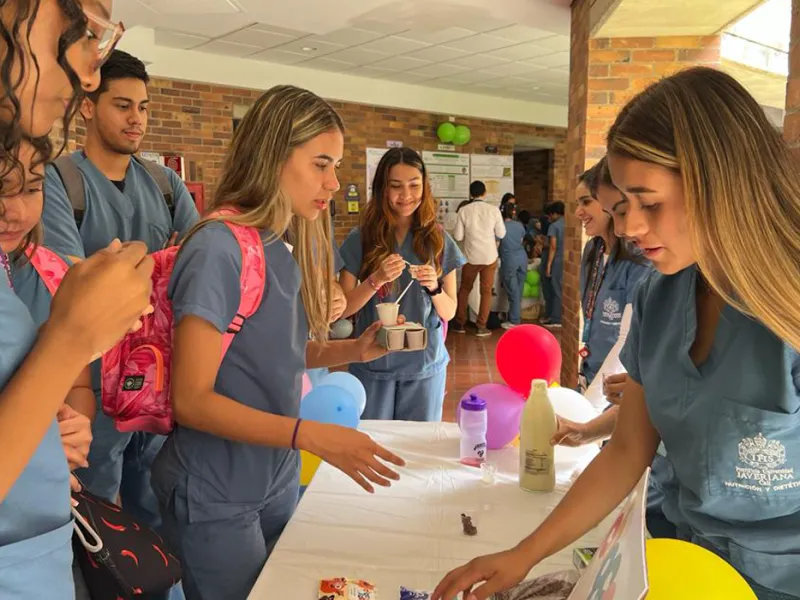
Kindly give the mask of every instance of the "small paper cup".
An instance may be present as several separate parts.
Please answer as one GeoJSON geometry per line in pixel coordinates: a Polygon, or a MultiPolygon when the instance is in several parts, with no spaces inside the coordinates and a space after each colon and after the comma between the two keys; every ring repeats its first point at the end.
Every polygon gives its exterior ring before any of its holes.
{"type": "Polygon", "coordinates": [[[382,324],[387,327],[396,326],[399,313],[399,305],[393,302],[391,303],[383,303],[377,304],[377,308],[378,316],[382,324]]]}
{"type": "Polygon", "coordinates": [[[423,349],[424,341],[424,331],[420,330],[413,331],[406,331],[407,347],[411,350],[419,350],[423,349]]]}
{"type": "Polygon", "coordinates": [[[393,329],[387,331],[388,339],[388,350],[400,350],[404,349],[405,336],[405,332],[401,329],[393,329]]]}

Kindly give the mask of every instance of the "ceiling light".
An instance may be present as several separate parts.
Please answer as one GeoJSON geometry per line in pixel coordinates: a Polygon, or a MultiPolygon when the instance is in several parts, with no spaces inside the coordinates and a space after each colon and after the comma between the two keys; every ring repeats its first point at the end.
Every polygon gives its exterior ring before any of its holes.
{"type": "Polygon", "coordinates": [[[305,46],[300,49],[304,52],[313,52],[317,50],[317,47],[305,46]]]}

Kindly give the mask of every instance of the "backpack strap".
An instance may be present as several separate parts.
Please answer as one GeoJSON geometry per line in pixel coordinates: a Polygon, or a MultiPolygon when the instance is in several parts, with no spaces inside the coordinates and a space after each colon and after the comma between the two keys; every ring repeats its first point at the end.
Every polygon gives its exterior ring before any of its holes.
{"type": "Polygon", "coordinates": [[[73,210],[75,222],[79,231],[83,220],[86,205],[85,196],[85,186],[83,177],[77,165],[69,155],[65,155],[58,158],[52,163],[63,184],[73,210]]]}
{"type": "Polygon", "coordinates": [[[69,266],[58,254],[42,246],[36,246],[35,251],[31,245],[26,250],[26,255],[30,261],[32,266],[40,277],[51,295],[55,296],[56,292],[68,270],[69,266]]]}
{"type": "Polygon", "coordinates": [[[234,337],[241,329],[246,320],[254,314],[261,304],[264,294],[266,282],[266,263],[263,242],[259,233],[256,228],[239,225],[225,221],[226,226],[231,230],[239,245],[242,255],[242,265],[240,279],[240,304],[235,316],[223,337],[222,353],[223,358],[232,343],[234,337]]]}
{"type": "Polygon", "coordinates": [[[165,170],[165,168],[155,162],[134,155],[133,158],[137,163],[143,167],[154,180],[158,186],[168,208],[171,220],[174,224],[175,210],[174,191],[170,180],[165,170]]]}

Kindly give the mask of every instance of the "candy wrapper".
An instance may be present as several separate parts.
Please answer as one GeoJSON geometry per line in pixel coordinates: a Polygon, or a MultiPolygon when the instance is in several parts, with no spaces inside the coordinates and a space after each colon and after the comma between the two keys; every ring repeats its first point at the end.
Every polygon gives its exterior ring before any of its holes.
{"type": "Polygon", "coordinates": [[[510,590],[496,594],[490,600],[567,600],[579,578],[579,573],[575,571],[565,571],[542,576],[530,581],[524,581],[510,590]]]}
{"type": "Polygon", "coordinates": [[[322,580],[320,583],[318,600],[377,600],[375,588],[372,584],[361,580],[349,580],[346,578],[335,578],[328,580],[322,580]]]}
{"type": "Polygon", "coordinates": [[[431,594],[430,592],[424,592],[411,590],[404,587],[400,587],[400,600],[430,600],[431,594]]]}

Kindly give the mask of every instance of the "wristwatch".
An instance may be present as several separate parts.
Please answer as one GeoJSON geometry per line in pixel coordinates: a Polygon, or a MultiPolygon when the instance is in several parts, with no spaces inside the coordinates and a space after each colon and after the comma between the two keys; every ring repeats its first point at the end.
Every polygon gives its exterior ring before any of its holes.
{"type": "Polygon", "coordinates": [[[433,290],[432,291],[427,288],[423,288],[427,294],[431,297],[438,295],[443,292],[443,283],[442,279],[438,279],[437,282],[437,287],[433,290]]]}

